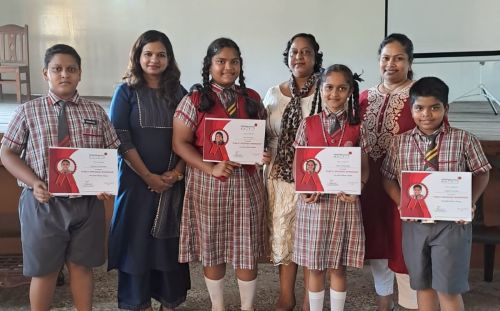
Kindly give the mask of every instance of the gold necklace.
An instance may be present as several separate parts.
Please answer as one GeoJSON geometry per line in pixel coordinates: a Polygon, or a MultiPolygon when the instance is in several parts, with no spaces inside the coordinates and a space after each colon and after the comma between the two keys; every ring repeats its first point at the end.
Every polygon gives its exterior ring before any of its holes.
{"type": "Polygon", "coordinates": [[[390,94],[396,91],[401,89],[405,86],[407,85],[408,81],[410,81],[409,79],[405,79],[404,81],[396,85],[395,87],[391,88],[385,86],[384,82],[380,83],[379,86],[379,91],[380,91],[385,94],[390,94]]]}

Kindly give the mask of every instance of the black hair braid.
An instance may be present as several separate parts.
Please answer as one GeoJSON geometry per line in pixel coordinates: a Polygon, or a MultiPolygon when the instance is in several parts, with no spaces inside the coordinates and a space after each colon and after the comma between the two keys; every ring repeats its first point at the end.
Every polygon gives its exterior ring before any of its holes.
{"type": "Polygon", "coordinates": [[[246,98],[248,97],[248,93],[245,82],[244,83],[245,79],[243,73],[243,69],[241,68],[239,76],[239,84],[241,92],[242,95],[246,98]]]}
{"type": "Polygon", "coordinates": [[[311,116],[322,111],[322,101],[320,93],[321,83],[322,83],[320,75],[317,75],[316,85],[311,110],[309,114],[309,116],[311,116]]]}
{"type": "Polygon", "coordinates": [[[309,116],[311,116],[315,114],[316,106],[316,94],[314,94],[313,102],[312,103],[311,110],[309,114],[309,116]]]}
{"type": "Polygon", "coordinates": [[[359,96],[359,84],[357,80],[353,78],[353,92],[349,98],[348,105],[348,118],[349,124],[354,125],[359,124],[360,122],[360,117],[359,96]]]}
{"type": "Polygon", "coordinates": [[[209,70],[211,62],[211,60],[206,58],[205,57],[202,72],[203,85],[199,90],[201,93],[201,101],[199,110],[202,112],[206,112],[210,110],[213,106],[214,105],[214,101],[212,100],[210,95],[212,91],[210,83],[210,75],[209,70]]]}
{"type": "MultiPolygon", "coordinates": [[[[239,84],[242,96],[244,97],[245,103],[245,109],[250,119],[258,118],[259,110],[258,103],[249,97],[245,82],[243,81],[245,80],[243,72],[243,68],[241,67],[239,78],[239,84]]],[[[241,66],[243,61],[241,58],[240,58],[241,66]]]]}
{"type": "Polygon", "coordinates": [[[347,115],[348,123],[352,125],[354,121],[353,103],[353,99],[354,93],[349,96],[347,104],[347,115]]]}
{"type": "Polygon", "coordinates": [[[321,86],[321,80],[318,75],[317,86],[316,84],[315,94],[313,100],[313,105],[315,105],[317,106],[316,113],[318,113],[322,112],[322,100],[320,92],[321,86]],[[315,101],[316,103],[316,104],[314,103],[315,101]]]}

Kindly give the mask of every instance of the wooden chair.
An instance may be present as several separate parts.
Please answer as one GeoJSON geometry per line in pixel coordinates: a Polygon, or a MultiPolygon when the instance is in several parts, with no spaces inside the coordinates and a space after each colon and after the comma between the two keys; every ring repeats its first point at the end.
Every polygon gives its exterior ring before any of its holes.
{"type": "Polygon", "coordinates": [[[28,27],[26,24],[24,27],[16,25],[10,24],[8,25],[0,26],[0,99],[3,99],[2,85],[14,85],[16,88],[16,93],[17,101],[21,103],[21,88],[22,84],[26,84],[26,93],[28,101],[31,97],[29,63],[29,52],[28,27]],[[8,77],[2,76],[6,74],[8,77]]]}

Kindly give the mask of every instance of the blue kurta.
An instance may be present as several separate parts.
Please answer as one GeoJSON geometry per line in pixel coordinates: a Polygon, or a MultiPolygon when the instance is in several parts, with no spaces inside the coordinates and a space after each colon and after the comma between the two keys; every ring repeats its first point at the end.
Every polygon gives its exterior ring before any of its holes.
{"type": "MultiPolygon", "coordinates": [[[[188,265],[178,263],[179,240],[177,230],[171,226],[164,226],[159,234],[160,238],[154,238],[151,233],[161,195],[149,190],[147,185],[127,164],[123,157],[119,155],[119,188],[115,203],[109,238],[108,269],[118,269],[122,272],[134,275],[142,275],[157,270],[170,273],[168,278],[174,291],[184,296],[190,285],[188,265]]],[[[121,140],[120,153],[135,148],[150,172],[159,175],[174,168],[179,159],[172,151],[173,114],[177,103],[169,106],[165,100],[158,97],[153,89],[143,88],[136,91],[126,84],[122,84],[117,89],[111,102],[111,120],[121,140]]],[[[184,192],[184,181],[174,183],[173,187],[163,193],[162,197],[174,213],[168,221],[169,225],[178,223],[177,218],[180,219],[181,208],[184,192]]],[[[179,101],[184,94],[185,90],[181,87],[176,97],[179,101]]]]}

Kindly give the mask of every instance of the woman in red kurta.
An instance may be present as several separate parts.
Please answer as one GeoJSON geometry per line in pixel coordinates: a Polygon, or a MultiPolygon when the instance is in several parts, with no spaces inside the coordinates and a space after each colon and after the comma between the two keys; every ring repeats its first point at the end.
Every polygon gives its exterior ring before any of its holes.
{"type": "Polygon", "coordinates": [[[379,310],[391,310],[393,306],[392,296],[394,275],[391,271],[405,275],[398,278],[399,304],[408,309],[417,309],[416,294],[409,286],[407,272],[402,254],[401,222],[396,203],[390,199],[383,189],[380,169],[390,141],[393,136],[404,132],[415,126],[411,114],[411,108],[409,96],[409,90],[412,84],[413,73],[411,69],[413,57],[413,45],[410,39],[401,34],[391,34],[382,41],[379,50],[379,63],[382,82],[376,86],[364,91],[360,95],[360,103],[363,126],[368,134],[370,177],[361,197],[361,202],[366,240],[366,248],[365,259],[371,259],[370,263],[375,283],[375,288],[379,298],[379,310]]]}

